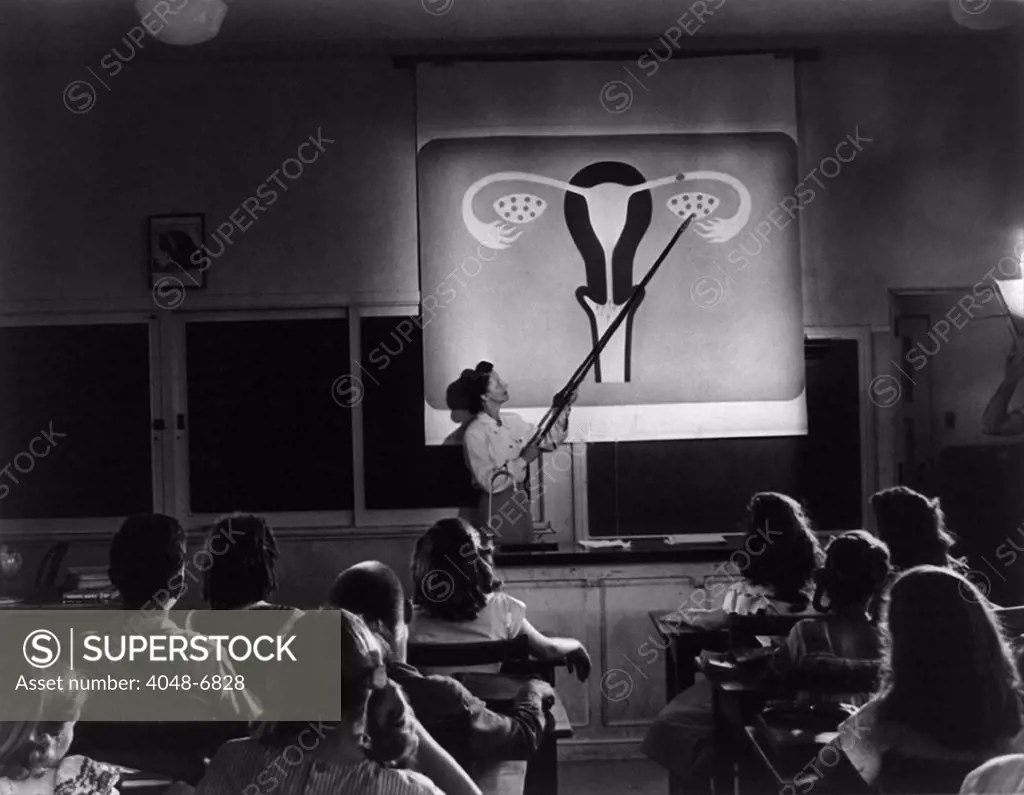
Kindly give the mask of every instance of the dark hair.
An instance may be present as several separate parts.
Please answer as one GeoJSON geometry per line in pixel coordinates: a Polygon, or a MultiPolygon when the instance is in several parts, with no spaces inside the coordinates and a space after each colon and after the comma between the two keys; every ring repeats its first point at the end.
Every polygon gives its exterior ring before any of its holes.
{"type": "Polygon", "coordinates": [[[1020,680],[1006,639],[989,603],[965,577],[946,568],[928,565],[910,569],[897,578],[891,589],[883,623],[885,653],[879,718],[912,728],[947,748],[958,750],[988,750],[1001,740],[1014,736],[1022,727],[1019,696],[1020,680]]]}
{"type": "Polygon", "coordinates": [[[123,605],[130,609],[140,609],[151,603],[160,592],[174,597],[179,595],[183,582],[172,588],[172,579],[180,577],[185,558],[185,532],[176,518],[160,514],[139,514],[126,518],[111,543],[108,574],[112,584],[119,592],[123,605]]]}
{"type": "Polygon", "coordinates": [[[352,566],[338,575],[328,595],[328,605],[333,608],[342,608],[360,616],[372,630],[382,637],[393,648],[399,624],[410,621],[410,606],[398,577],[392,569],[379,561],[367,561],[352,566]]]}
{"type": "Polygon", "coordinates": [[[236,609],[267,599],[276,589],[275,563],[278,557],[278,547],[272,529],[265,518],[252,514],[236,513],[217,520],[206,542],[213,562],[204,574],[203,597],[212,609],[236,609]],[[218,550],[217,539],[223,539],[218,550]]]}
{"type": "Polygon", "coordinates": [[[413,602],[432,617],[456,622],[474,620],[487,603],[490,594],[500,589],[502,583],[495,575],[489,557],[482,552],[479,532],[463,518],[446,518],[437,522],[417,541],[412,564],[413,602]]]}
{"type": "Polygon", "coordinates": [[[907,487],[899,486],[876,492],[869,500],[875,516],[878,536],[889,547],[892,566],[896,572],[922,565],[933,565],[952,568],[963,574],[965,567],[964,563],[950,555],[950,549],[956,544],[956,537],[946,528],[944,515],[938,498],[929,498],[907,487]]]}
{"type": "Polygon", "coordinates": [[[823,554],[819,543],[813,532],[810,521],[797,501],[787,495],[771,492],[762,492],[754,495],[748,505],[749,521],[745,539],[746,563],[739,569],[747,581],[770,589],[775,599],[788,602],[797,609],[803,609],[808,603],[806,589],[815,570],[823,560],[823,554]]]}
{"type": "Polygon", "coordinates": [[[483,397],[488,391],[490,376],[494,369],[493,363],[486,361],[480,361],[472,371],[467,371],[466,375],[468,383],[467,394],[469,411],[474,415],[480,413],[483,409],[483,397]]]}
{"type": "Polygon", "coordinates": [[[865,531],[858,530],[844,533],[833,538],[827,546],[824,565],[814,575],[816,586],[813,601],[814,608],[820,612],[841,613],[853,608],[870,607],[880,595],[890,576],[889,552],[885,544],[865,531]]]}

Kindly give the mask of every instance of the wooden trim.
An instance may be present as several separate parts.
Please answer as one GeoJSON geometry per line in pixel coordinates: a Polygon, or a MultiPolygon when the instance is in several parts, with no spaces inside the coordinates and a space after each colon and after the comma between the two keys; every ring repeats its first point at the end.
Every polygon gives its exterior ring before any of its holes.
{"type": "Polygon", "coordinates": [[[29,315],[60,316],[71,314],[108,314],[118,312],[141,312],[151,314],[188,314],[195,311],[330,308],[360,306],[419,306],[420,296],[419,291],[328,293],[306,293],[212,294],[207,290],[202,292],[191,291],[179,309],[167,310],[158,306],[150,293],[127,297],[107,297],[68,299],[33,299],[0,301],[0,317],[29,315]]]}

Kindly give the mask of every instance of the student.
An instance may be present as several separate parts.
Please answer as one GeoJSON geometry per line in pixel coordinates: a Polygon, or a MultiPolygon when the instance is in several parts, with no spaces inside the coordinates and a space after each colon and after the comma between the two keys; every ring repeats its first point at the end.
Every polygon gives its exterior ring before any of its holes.
{"type": "Polygon", "coordinates": [[[730,585],[723,597],[722,605],[716,608],[686,607],[679,612],[682,620],[689,625],[705,629],[725,628],[731,615],[782,615],[804,612],[809,604],[812,575],[824,556],[810,522],[799,503],[787,495],[771,492],[754,494],[748,506],[748,522],[744,547],[750,550],[745,565],[736,568],[741,577],[730,585]]]}
{"type": "MultiPolygon", "coordinates": [[[[746,533],[746,547],[752,551],[740,571],[741,577],[726,590],[721,608],[690,607],[680,610],[682,621],[701,628],[725,628],[731,615],[783,615],[806,612],[810,602],[809,587],[813,574],[823,557],[821,548],[799,503],[784,494],[762,492],[754,495],[748,506],[749,521],[746,533]]],[[[641,753],[687,781],[693,789],[707,785],[703,772],[710,758],[713,727],[710,683],[702,676],[698,676],[694,685],[676,696],[661,712],[649,728],[641,745],[641,753]]]]}
{"type": "MultiPolygon", "coordinates": [[[[204,573],[203,597],[211,610],[272,610],[291,611],[291,616],[281,621],[286,625],[292,623],[302,613],[291,607],[270,601],[277,588],[275,567],[278,556],[278,546],[271,527],[264,517],[253,514],[235,513],[217,520],[207,539],[206,548],[210,553],[211,564],[204,573]]],[[[202,613],[190,612],[186,624],[187,628],[199,631],[204,630],[202,613]]]]}
{"type": "MultiPolygon", "coordinates": [[[[133,612],[126,622],[126,629],[135,634],[171,634],[191,637],[194,633],[177,625],[169,616],[183,587],[186,545],[184,530],[174,517],[157,514],[141,514],[126,519],[113,539],[110,552],[109,575],[111,582],[119,592],[124,610],[133,612]]],[[[203,720],[246,721],[258,718],[261,708],[245,690],[199,691],[193,690],[184,697],[169,690],[163,708],[174,713],[162,716],[167,720],[203,720]]],[[[211,655],[205,660],[178,661],[173,672],[158,664],[153,673],[188,675],[195,681],[201,681],[204,676],[234,676],[236,672],[228,660],[217,660],[211,655]]]]}
{"type": "Polygon", "coordinates": [[[256,725],[251,737],[226,743],[213,757],[197,790],[197,795],[239,795],[263,776],[262,784],[271,788],[279,795],[444,795],[427,776],[401,767],[416,755],[420,741],[416,721],[399,688],[388,680],[384,666],[384,648],[359,617],[341,609],[342,632],[341,665],[341,720],[336,723],[309,723],[267,722],[256,725]],[[278,761],[289,747],[303,749],[284,765],[278,761]]]}
{"type": "Polygon", "coordinates": [[[491,711],[459,682],[447,677],[425,676],[406,662],[409,620],[411,608],[397,575],[387,566],[377,561],[368,561],[349,568],[337,576],[328,599],[330,607],[347,609],[363,618],[371,629],[383,637],[390,648],[387,663],[388,678],[399,684],[408,696],[419,720],[460,761],[526,760],[535,752],[543,739],[545,702],[553,701],[553,692],[547,683],[535,680],[525,684],[518,694],[510,715],[502,715],[491,711]]]}
{"type": "MultiPolygon", "coordinates": [[[[0,794],[13,795],[117,795],[116,785],[119,777],[118,768],[81,756],[67,756],[74,737],[74,727],[79,718],[86,693],[68,688],[58,690],[33,692],[38,698],[37,715],[51,720],[15,721],[0,721],[0,794]]],[[[47,673],[48,678],[60,677],[66,684],[73,674],[70,670],[50,669],[47,673]]],[[[34,672],[26,667],[19,672],[11,668],[5,672],[4,681],[16,681],[18,672],[32,677],[34,672]]]]}
{"type": "Polygon", "coordinates": [[[950,551],[957,541],[946,527],[944,514],[938,498],[929,498],[907,487],[898,486],[879,491],[870,498],[870,505],[874,514],[877,535],[889,548],[892,567],[896,573],[921,565],[931,565],[950,568],[964,574],[967,568],[963,561],[952,556],[950,551]]]}
{"type": "Polygon", "coordinates": [[[924,779],[940,770],[947,786],[954,777],[958,782],[976,766],[995,756],[1024,751],[1019,679],[1010,650],[990,604],[966,578],[944,567],[922,566],[903,573],[892,586],[883,622],[884,647],[883,681],[876,696],[840,726],[838,740],[831,747],[840,754],[841,763],[833,767],[837,777],[852,767],[863,784],[889,791],[924,791],[934,783],[924,779]],[[907,780],[907,768],[916,768],[915,780],[907,780]]]}
{"type": "Polygon", "coordinates": [[[881,651],[877,625],[873,617],[874,610],[890,577],[889,552],[883,543],[864,531],[858,530],[845,533],[833,538],[826,549],[825,564],[813,574],[816,585],[813,601],[814,609],[825,615],[825,619],[810,618],[799,621],[792,629],[784,644],[773,658],[773,667],[780,671],[793,670],[818,661],[871,661],[880,659],[881,651]]]}
{"type": "MultiPolygon", "coordinates": [[[[501,582],[496,577],[477,530],[461,518],[445,518],[436,523],[417,541],[412,566],[414,612],[409,642],[445,644],[507,640],[526,634],[532,656],[543,661],[562,662],[584,682],[589,675],[591,664],[587,650],[575,639],[551,638],[539,633],[526,618],[526,607],[523,602],[501,591],[501,582]]],[[[468,671],[497,672],[500,665],[463,667],[457,670],[468,671]]],[[[430,673],[447,674],[456,670],[437,668],[430,673]]]]}

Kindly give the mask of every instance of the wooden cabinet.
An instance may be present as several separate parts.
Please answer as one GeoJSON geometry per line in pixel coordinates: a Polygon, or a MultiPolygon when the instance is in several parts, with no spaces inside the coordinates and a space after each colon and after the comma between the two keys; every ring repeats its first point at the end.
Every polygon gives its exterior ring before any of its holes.
{"type": "Polygon", "coordinates": [[[530,623],[547,634],[574,637],[585,643],[594,666],[588,681],[582,684],[564,669],[559,669],[557,687],[576,733],[573,739],[560,742],[560,756],[569,759],[625,758],[638,755],[638,745],[650,723],[665,704],[665,649],[648,616],[649,610],[672,610],[688,603],[693,593],[721,564],[693,563],[608,566],[518,567],[500,571],[507,592],[525,602],[530,623]]]}

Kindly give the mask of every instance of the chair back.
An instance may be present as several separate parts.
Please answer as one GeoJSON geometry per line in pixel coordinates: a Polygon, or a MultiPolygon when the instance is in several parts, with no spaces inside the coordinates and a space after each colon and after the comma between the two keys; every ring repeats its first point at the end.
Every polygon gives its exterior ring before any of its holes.
{"type": "Polygon", "coordinates": [[[477,666],[499,664],[504,674],[538,677],[553,685],[555,681],[554,670],[555,664],[531,659],[529,641],[525,634],[510,640],[457,643],[409,643],[407,649],[407,662],[413,666],[425,668],[463,668],[469,670],[477,666]]]}
{"type": "Polygon", "coordinates": [[[958,795],[964,778],[981,763],[982,759],[971,761],[912,757],[889,750],[883,756],[879,775],[876,781],[877,788],[880,792],[904,795],[958,795]]]}
{"type": "Polygon", "coordinates": [[[522,635],[510,640],[469,642],[465,643],[408,643],[407,658],[410,664],[419,667],[444,667],[475,666],[493,664],[503,664],[516,661],[528,660],[530,656],[528,636],[522,635]]]}

